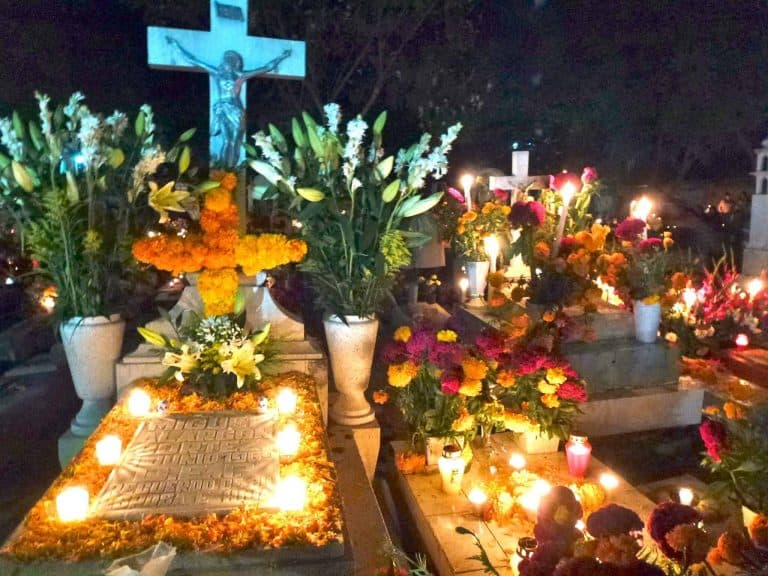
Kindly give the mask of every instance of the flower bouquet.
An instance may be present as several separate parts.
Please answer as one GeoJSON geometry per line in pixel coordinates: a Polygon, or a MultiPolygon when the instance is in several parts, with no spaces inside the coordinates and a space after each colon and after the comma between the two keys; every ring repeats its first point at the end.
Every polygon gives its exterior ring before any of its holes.
{"type": "Polygon", "coordinates": [[[470,210],[462,213],[458,218],[456,222],[455,234],[453,238],[453,246],[456,253],[464,262],[470,262],[487,261],[489,257],[486,252],[484,239],[491,236],[498,235],[508,236],[509,228],[507,220],[511,210],[510,206],[502,203],[497,197],[488,201],[477,211],[470,210]]]}
{"type": "Polygon", "coordinates": [[[764,409],[748,409],[732,402],[726,402],[721,410],[712,406],[705,410],[706,417],[700,427],[700,433],[706,448],[706,455],[702,464],[711,471],[716,481],[709,486],[713,494],[731,499],[761,515],[768,516],[768,484],[765,480],[765,472],[768,468],[768,412],[764,409]]]}

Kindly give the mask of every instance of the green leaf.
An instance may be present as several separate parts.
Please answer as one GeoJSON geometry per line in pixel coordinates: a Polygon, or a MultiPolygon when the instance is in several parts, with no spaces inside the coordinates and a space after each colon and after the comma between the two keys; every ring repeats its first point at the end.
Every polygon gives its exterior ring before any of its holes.
{"type": "Polygon", "coordinates": [[[743,463],[737,468],[732,471],[737,472],[752,473],[757,472],[762,470],[760,464],[752,460],[748,460],[743,463]]]}
{"type": "Polygon", "coordinates": [[[273,144],[277,147],[280,152],[285,153],[287,150],[287,145],[284,137],[277,127],[273,124],[269,122],[268,126],[270,134],[273,144]]]}
{"type": "Polygon", "coordinates": [[[191,160],[191,151],[189,146],[185,145],[182,150],[179,158],[178,163],[179,175],[184,174],[188,170],[191,160]]]}
{"type": "Polygon", "coordinates": [[[396,196],[399,190],[401,184],[400,180],[395,180],[385,187],[382,193],[382,199],[384,203],[388,203],[392,201],[396,196]]]}
{"type": "Polygon", "coordinates": [[[325,151],[322,143],[314,127],[308,127],[307,130],[310,145],[316,156],[320,159],[325,159],[325,151]]]}
{"type": "Polygon", "coordinates": [[[251,339],[252,343],[257,346],[263,343],[267,338],[270,332],[271,324],[267,323],[262,329],[262,330],[252,336],[251,339]]]}
{"type": "Polygon", "coordinates": [[[108,162],[112,168],[117,168],[122,165],[125,159],[125,156],[123,152],[120,148],[114,148],[110,150],[109,155],[108,162]]]}
{"type": "Polygon", "coordinates": [[[79,189],[76,180],[74,176],[71,172],[67,171],[66,173],[67,187],[67,197],[70,202],[74,203],[79,200],[79,189]]]}
{"type": "Polygon", "coordinates": [[[145,126],[145,115],[143,111],[139,111],[135,120],[134,128],[136,136],[141,136],[144,134],[145,126]]]}
{"type": "Polygon", "coordinates": [[[394,164],[394,156],[389,156],[377,164],[375,171],[377,179],[381,180],[385,180],[390,174],[393,168],[394,164]]]}
{"type": "Polygon", "coordinates": [[[186,142],[190,140],[194,135],[195,134],[197,129],[193,127],[189,129],[182,133],[179,137],[179,142],[186,142]]]}
{"type": "Polygon", "coordinates": [[[386,123],[387,117],[387,111],[382,111],[377,118],[374,123],[373,128],[373,133],[380,135],[382,132],[386,123]]]}
{"type": "Polygon", "coordinates": [[[158,333],[152,330],[145,327],[137,327],[137,330],[142,337],[149,343],[155,346],[160,347],[166,347],[166,342],[165,337],[158,333]]]}
{"type": "Polygon", "coordinates": [[[302,117],[307,128],[317,129],[317,124],[311,115],[304,111],[302,113],[302,117]]]}
{"type": "Polygon", "coordinates": [[[245,308],[245,298],[242,290],[238,289],[235,294],[235,298],[233,312],[235,316],[239,316],[245,308]]]}
{"type": "Polygon", "coordinates": [[[17,111],[13,111],[12,120],[13,128],[17,136],[20,140],[24,140],[26,132],[24,126],[23,122],[17,111]]]}
{"type": "Polygon", "coordinates": [[[428,211],[438,204],[444,192],[438,192],[426,198],[421,199],[402,214],[404,218],[408,218],[413,217],[428,211]]]}
{"type": "Polygon", "coordinates": [[[294,141],[297,147],[302,148],[306,146],[306,140],[305,136],[298,119],[294,118],[292,120],[292,133],[294,141]]]}
{"type": "Polygon", "coordinates": [[[312,188],[297,188],[296,190],[299,195],[306,200],[313,202],[318,202],[324,199],[325,195],[322,191],[312,188]]]}
{"type": "Polygon", "coordinates": [[[246,151],[246,154],[250,157],[254,157],[258,156],[258,152],[255,146],[247,142],[244,142],[243,145],[246,151]]]}
{"type": "Polygon", "coordinates": [[[203,193],[214,189],[220,187],[220,182],[213,180],[206,180],[197,186],[196,189],[199,192],[203,193]]]}
{"type": "Polygon", "coordinates": [[[10,158],[4,154],[0,153],[0,171],[4,171],[11,162],[10,158]]]}
{"type": "Polygon", "coordinates": [[[33,121],[29,121],[29,131],[32,142],[37,151],[43,150],[45,146],[45,141],[43,137],[39,127],[37,123],[33,121]]]}
{"type": "Polygon", "coordinates": [[[251,160],[249,164],[253,170],[260,174],[273,185],[277,185],[280,180],[282,180],[282,176],[277,172],[273,166],[265,162],[257,160],[251,160]]]}
{"type": "Polygon", "coordinates": [[[14,160],[11,164],[14,178],[19,185],[27,192],[31,192],[34,188],[34,184],[31,175],[24,165],[14,160]]]}

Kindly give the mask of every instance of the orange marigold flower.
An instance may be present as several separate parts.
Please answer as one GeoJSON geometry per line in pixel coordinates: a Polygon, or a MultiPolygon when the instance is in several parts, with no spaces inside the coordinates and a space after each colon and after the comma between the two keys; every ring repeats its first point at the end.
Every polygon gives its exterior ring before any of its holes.
{"type": "Polygon", "coordinates": [[[426,459],[424,454],[412,452],[400,452],[396,454],[396,467],[404,474],[411,474],[423,471],[426,467],[426,459]]]}
{"type": "Polygon", "coordinates": [[[720,410],[718,407],[714,406],[708,406],[702,411],[707,415],[718,415],[720,414],[720,410]]]}
{"type": "Polygon", "coordinates": [[[269,270],[288,263],[301,261],[306,253],[306,244],[300,240],[290,240],[283,234],[262,234],[260,235],[246,235],[239,240],[235,251],[237,263],[242,267],[244,273],[248,275],[254,275],[263,270],[269,270]]]}
{"type": "Polygon", "coordinates": [[[236,188],[238,179],[235,173],[218,170],[212,170],[210,173],[210,178],[220,183],[222,187],[231,192],[236,188]]]}
{"type": "Polygon", "coordinates": [[[466,407],[462,407],[456,419],[451,425],[451,429],[456,432],[468,432],[476,428],[475,417],[469,413],[466,407]]]}
{"type": "Polygon", "coordinates": [[[749,533],[754,543],[758,546],[764,547],[768,546],[768,516],[762,514],[758,514],[751,523],[749,527],[749,533]]]}
{"type": "Polygon", "coordinates": [[[541,398],[542,403],[549,408],[556,408],[560,406],[560,400],[556,394],[544,394],[541,398]]]}
{"type": "Polygon", "coordinates": [[[678,291],[685,289],[688,283],[689,279],[685,273],[681,272],[675,272],[671,277],[671,287],[678,291]]]}
{"type": "Polygon", "coordinates": [[[728,401],[723,405],[723,409],[728,419],[744,419],[744,413],[743,408],[739,405],[733,402],[728,401]]]}
{"type": "Polygon", "coordinates": [[[542,316],[542,320],[546,323],[550,323],[554,321],[555,319],[555,313],[550,310],[546,310],[542,316]]]}
{"type": "Polygon", "coordinates": [[[380,390],[375,390],[373,393],[373,401],[377,404],[382,405],[386,403],[389,399],[389,395],[386,391],[380,390]]]}
{"type": "Polygon", "coordinates": [[[480,381],[486,377],[488,371],[488,367],[486,363],[479,359],[471,357],[467,357],[461,363],[464,374],[467,379],[480,381]]]}
{"type": "Polygon", "coordinates": [[[478,380],[464,379],[461,384],[459,388],[459,394],[469,397],[475,397],[479,395],[482,391],[482,382],[478,380]]]}
{"type": "Polygon", "coordinates": [[[497,384],[505,388],[509,388],[515,385],[516,381],[515,375],[510,371],[506,370],[502,370],[497,374],[496,379],[497,384]]]}
{"type": "Polygon", "coordinates": [[[550,246],[546,242],[540,241],[534,247],[534,257],[542,260],[547,259],[550,255],[551,251],[550,246]]]}
{"type": "Polygon", "coordinates": [[[205,196],[204,203],[205,209],[217,212],[221,212],[228,209],[232,204],[231,192],[223,187],[218,187],[207,192],[205,196]]]}
{"type": "Polygon", "coordinates": [[[212,316],[233,313],[239,281],[237,273],[232,267],[224,269],[206,269],[201,272],[198,281],[198,290],[203,301],[206,316],[212,316]]]}
{"type": "Polygon", "coordinates": [[[399,341],[405,343],[409,341],[412,335],[412,331],[410,326],[401,326],[395,330],[393,338],[395,341],[399,341]]]}
{"type": "Polygon", "coordinates": [[[391,386],[398,388],[403,388],[409,384],[418,373],[420,367],[415,363],[409,360],[400,364],[391,364],[388,368],[388,381],[391,386]]]}
{"type": "Polygon", "coordinates": [[[525,415],[518,413],[509,411],[505,411],[503,419],[505,429],[517,433],[522,433],[531,431],[535,429],[535,427],[525,415]]]}
{"type": "Polygon", "coordinates": [[[214,233],[223,228],[227,228],[235,230],[239,229],[239,215],[237,207],[233,204],[229,204],[224,210],[216,211],[209,209],[202,209],[200,219],[200,226],[205,232],[214,233]]]}

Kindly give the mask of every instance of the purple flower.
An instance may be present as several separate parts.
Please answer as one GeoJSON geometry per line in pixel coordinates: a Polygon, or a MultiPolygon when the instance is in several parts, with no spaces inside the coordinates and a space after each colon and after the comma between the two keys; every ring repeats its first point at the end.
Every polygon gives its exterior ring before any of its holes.
{"type": "Polygon", "coordinates": [[[581,177],[582,184],[588,185],[593,183],[598,180],[599,177],[597,171],[592,167],[584,167],[581,177]]]}
{"type": "Polygon", "coordinates": [[[666,538],[667,534],[677,526],[683,524],[695,524],[701,520],[701,516],[694,508],[671,501],[667,501],[659,504],[655,507],[648,519],[647,528],[650,535],[665,555],[674,560],[679,560],[682,556],[670,546],[666,538]]]}
{"type": "Polygon", "coordinates": [[[480,335],[476,339],[476,344],[482,355],[487,358],[498,361],[505,351],[504,339],[495,334],[491,333],[485,333],[480,335]]]}
{"type": "Polygon", "coordinates": [[[727,446],[727,431],[725,427],[721,422],[705,419],[700,426],[699,431],[706,448],[707,454],[716,462],[720,462],[722,452],[727,446]]]}
{"type": "Polygon", "coordinates": [[[643,220],[636,218],[628,217],[617,226],[615,230],[615,234],[619,239],[627,241],[633,241],[646,229],[646,224],[643,220]]]}
{"type": "Polygon", "coordinates": [[[441,390],[443,394],[448,395],[453,395],[457,394],[460,388],[461,382],[458,373],[452,372],[445,372],[441,378],[441,390]]]}
{"type": "Polygon", "coordinates": [[[663,248],[663,241],[659,238],[648,238],[643,240],[639,243],[638,248],[640,252],[645,253],[650,252],[654,250],[663,248]]]}
{"type": "Polygon", "coordinates": [[[413,333],[406,345],[406,349],[409,354],[416,359],[421,359],[430,349],[436,341],[435,334],[430,330],[422,329],[413,333]]]}
{"type": "Polygon", "coordinates": [[[465,204],[465,197],[461,192],[456,189],[452,187],[448,187],[447,192],[454,200],[461,204],[465,204]]]}
{"type": "Polygon", "coordinates": [[[515,227],[534,226],[539,226],[544,222],[546,211],[543,205],[536,201],[525,202],[519,201],[512,205],[510,213],[508,217],[509,222],[515,227]]]}
{"type": "Polygon", "coordinates": [[[384,346],[380,354],[380,357],[383,362],[387,364],[400,363],[404,362],[407,358],[408,354],[405,343],[398,341],[389,341],[384,346]]]}
{"type": "Polygon", "coordinates": [[[446,368],[459,365],[464,355],[464,351],[461,344],[454,342],[443,342],[437,341],[430,349],[428,355],[429,361],[441,368],[446,368]]]}
{"type": "Polygon", "coordinates": [[[587,518],[587,528],[589,532],[593,537],[598,538],[606,536],[614,536],[642,531],[644,525],[642,519],[632,510],[616,504],[608,504],[594,512],[587,518]]]}
{"type": "Polygon", "coordinates": [[[495,188],[492,192],[496,198],[503,202],[507,202],[509,200],[510,196],[510,195],[509,191],[503,190],[499,188],[495,188]]]}

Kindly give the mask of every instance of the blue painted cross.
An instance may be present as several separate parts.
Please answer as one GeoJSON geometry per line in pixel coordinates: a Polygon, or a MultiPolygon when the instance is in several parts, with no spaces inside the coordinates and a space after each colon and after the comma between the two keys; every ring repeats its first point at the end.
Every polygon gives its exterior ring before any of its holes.
{"type": "Polygon", "coordinates": [[[255,76],[294,79],[303,79],[305,72],[305,43],[301,41],[248,36],[248,0],[229,0],[225,3],[212,0],[210,4],[211,31],[203,31],[158,27],[148,27],[148,64],[153,68],[205,72],[209,74],[210,112],[211,133],[210,138],[211,163],[231,167],[240,163],[244,156],[242,144],[244,138],[246,100],[244,87],[247,80],[255,76]]]}

